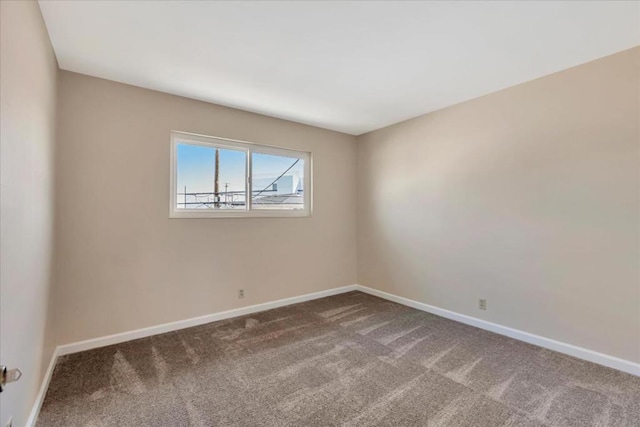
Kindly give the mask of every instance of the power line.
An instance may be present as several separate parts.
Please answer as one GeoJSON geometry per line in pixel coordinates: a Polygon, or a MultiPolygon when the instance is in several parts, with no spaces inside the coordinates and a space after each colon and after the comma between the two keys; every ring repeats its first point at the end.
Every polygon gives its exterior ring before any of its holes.
{"type": "Polygon", "coordinates": [[[265,191],[274,184],[281,178],[291,169],[300,161],[300,159],[296,159],[294,163],[272,182],[259,192],[256,195],[252,196],[252,200],[258,196],[265,191]]]}

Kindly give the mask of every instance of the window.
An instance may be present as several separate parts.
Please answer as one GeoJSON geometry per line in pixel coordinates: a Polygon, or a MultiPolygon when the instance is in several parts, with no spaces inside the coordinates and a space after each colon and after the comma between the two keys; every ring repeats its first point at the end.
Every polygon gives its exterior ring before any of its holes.
{"type": "Polygon", "coordinates": [[[171,132],[171,174],[170,217],[175,218],[297,216],[311,216],[311,157],[310,153],[243,142],[176,132],[171,132]]]}

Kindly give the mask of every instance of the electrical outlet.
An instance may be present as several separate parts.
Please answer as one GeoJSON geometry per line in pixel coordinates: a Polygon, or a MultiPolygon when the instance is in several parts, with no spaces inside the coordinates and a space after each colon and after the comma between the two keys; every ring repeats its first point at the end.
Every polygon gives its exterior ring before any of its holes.
{"type": "Polygon", "coordinates": [[[239,289],[238,292],[238,298],[240,299],[244,298],[245,295],[244,290],[245,289],[239,289]]]}
{"type": "Polygon", "coordinates": [[[486,310],[487,306],[487,300],[485,299],[479,299],[479,309],[482,310],[486,310]]]}

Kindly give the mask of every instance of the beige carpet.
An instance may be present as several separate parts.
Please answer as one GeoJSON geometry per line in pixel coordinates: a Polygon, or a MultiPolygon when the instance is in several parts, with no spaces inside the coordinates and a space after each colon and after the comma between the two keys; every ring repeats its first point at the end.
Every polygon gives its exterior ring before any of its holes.
{"type": "Polygon", "coordinates": [[[58,361],[37,426],[489,426],[640,426],[640,378],[612,370],[360,293],[353,292],[63,357],[58,361]]]}

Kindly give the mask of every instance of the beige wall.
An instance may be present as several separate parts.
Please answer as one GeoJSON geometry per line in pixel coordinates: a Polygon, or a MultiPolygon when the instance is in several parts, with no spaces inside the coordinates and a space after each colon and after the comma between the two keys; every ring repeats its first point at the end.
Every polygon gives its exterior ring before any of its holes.
{"type": "Polygon", "coordinates": [[[10,385],[0,396],[0,425],[4,426],[12,414],[15,426],[24,426],[34,401],[44,372],[53,351],[54,341],[49,309],[52,262],[53,220],[53,152],[55,133],[55,114],[57,65],[37,3],[29,1],[1,1],[0,6],[0,254],[0,359],[3,364],[21,369],[25,375],[20,381],[10,385]]]}
{"type": "Polygon", "coordinates": [[[352,284],[356,282],[356,146],[355,137],[90,77],[62,71],[60,77],[57,167],[58,222],[57,257],[58,268],[56,305],[60,344],[121,332],[235,308],[352,284]],[[310,151],[314,157],[314,215],[309,218],[169,219],[169,137],[172,129],[310,151]],[[237,300],[238,288],[246,289],[246,299],[237,300]]]}
{"type": "Polygon", "coordinates": [[[430,304],[640,363],[640,318],[639,239],[640,235],[639,66],[640,47],[361,136],[358,141],[358,283],[430,304]],[[480,297],[489,299],[487,312],[476,308],[480,297]]]}

